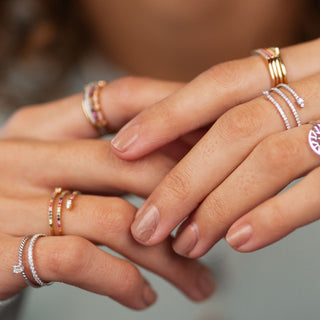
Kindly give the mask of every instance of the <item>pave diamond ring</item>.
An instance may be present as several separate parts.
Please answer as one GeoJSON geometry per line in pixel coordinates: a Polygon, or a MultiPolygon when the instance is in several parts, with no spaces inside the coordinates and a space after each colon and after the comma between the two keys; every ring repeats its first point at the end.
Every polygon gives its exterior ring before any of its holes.
{"type": "Polygon", "coordinates": [[[28,285],[35,288],[39,288],[39,286],[38,285],[34,285],[28,278],[24,271],[25,269],[22,263],[23,263],[23,251],[26,243],[29,238],[31,238],[31,235],[27,235],[29,236],[24,237],[20,244],[18,256],[18,264],[13,266],[13,273],[16,274],[21,274],[28,285]]]}
{"type": "Polygon", "coordinates": [[[38,287],[48,286],[52,284],[52,282],[46,283],[42,281],[39,277],[37,273],[34,265],[33,252],[34,246],[37,239],[41,237],[45,237],[48,235],[42,234],[37,234],[33,236],[32,237],[29,244],[28,251],[28,259],[29,265],[32,275],[34,279],[38,285],[38,287]]]}

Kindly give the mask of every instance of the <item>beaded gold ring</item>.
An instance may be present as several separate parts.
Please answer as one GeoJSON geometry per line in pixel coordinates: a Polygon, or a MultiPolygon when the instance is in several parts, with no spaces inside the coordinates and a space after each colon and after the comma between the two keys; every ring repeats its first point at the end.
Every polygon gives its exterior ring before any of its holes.
{"type": "Polygon", "coordinates": [[[55,188],[55,189],[51,196],[49,203],[48,213],[49,225],[51,235],[54,235],[53,220],[53,209],[55,198],[62,192],[62,188],[58,187],[59,188],[55,188]]]}
{"type": "Polygon", "coordinates": [[[102,136],[108,133],[109,131],[107,128],[108,122],[102,111],[100,100],[100,92],[103,87],[108,83],[104,81],[99,81],[97,82],[92,82],[88,84],[84,87],[84,91],[82,103],[82,109],[85,116],[88,121],[98,132],[102,136]]]}

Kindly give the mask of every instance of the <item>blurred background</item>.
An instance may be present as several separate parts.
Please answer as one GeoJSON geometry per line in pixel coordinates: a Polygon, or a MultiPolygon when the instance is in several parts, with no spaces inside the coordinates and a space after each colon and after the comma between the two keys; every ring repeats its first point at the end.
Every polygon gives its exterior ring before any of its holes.
{"type": "MultiPolygon", "coordinates": [[[[285,46],[318,37],[320,33],[319,1],[293,0],[228,0],[224,1],[210,0],[122,0],[45,0],[0,0],[0,120],[2,124],[17,108],[27,105],[45,102],[81,91],[86,82],[103,79],[110,81],[127,74],[140,75],[187,82],[204,70],[217,63],[246,56],[254,48],[272,46],[285,46]]],[[[155,319],[213,320],[272,319],[319,319],[320,307],[318,301],[320,294],[320,259],[317,254],[320,240],[320,223],[313,223],[271,246],[256,253],[244,254],[236,253],[222,241],[203,258],[213,271],[218,281],[218,291],[209,301],[199,304],[192,303],[168,283],[146,271],[142,271],[158,292],[159,298],[155,306],[146,311],[138,312],[127,309],[106,297],[95,295],[60,283],[40,290],[26,290],[20,307],[15,307],[19,312],[18,320],[85,319],[155,319]]],[[[141,206],[142,200],[132,196],[128,198],[137,206],[141,206]]],[[[0,314],[0,319],[8,320],[15,319],[8,314],[0,314]]]]}

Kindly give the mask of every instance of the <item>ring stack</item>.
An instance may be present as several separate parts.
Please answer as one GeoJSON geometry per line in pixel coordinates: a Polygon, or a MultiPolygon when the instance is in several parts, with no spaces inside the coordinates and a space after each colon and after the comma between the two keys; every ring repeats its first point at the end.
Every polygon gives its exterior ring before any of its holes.
{"type": "Polygon", "coordinates": [[[269,72],[272,82],[272,86],[274,87],[281,83],[283,83],[287,84],[287,75],[286,68],[282,60],[280,53],[280,49],[277,47],[271,47],[267,48],[262,48],[254,50],[251,54],[254,55],[258,55],[262,56],[265,60],[267,64],[269,72]]]}
{"type": "Polygon", "coordinates": [[[289,130],[291,127],[287,116],[282,108],[275,98],[271,96],[270,92],[274,92],[283,99],[290,109],[294,117],[297,124],[297,126],[301,126],[301,121],[298,113],[294,105],[287,95],[280,89],[283,88],[290,92],[294,98],[296,103],[300,108],[304,108],[304,101],[289,85],[285,84],[278,84],[276,88],[271,88],[270,91],[264,91],[262,92],[266,97],[276,108],[282,118],[287,130],[289,130]]]}
{"type": "Polygon", "coordinates": [[[40,237],[44,237],[47,235],[42,234],[38,234],[33,236],[29,235],[23,238],[20,245],[18,255],[18,265],[14,265],[13,268],[13,273],[16,274],[21,274],[28,285],[34,288],[39,288],[45,286],[51,285],[52,283],[53,282],[47,283],[43,282],[39,277],[35,269],[34,262],[33,254],[33,250],[36,240],[40,237]],[[23,264],[22,265],[23,259],[23,253],[25,245],[29,238],[31,238],[28,249],[28,261],[31,272],[34,279],[37,284],[34,284],[30,281],[25,272],[25,268],[23,264]]]}
{"type": "Polygon", "coordinates": [[[70,195],[70,198],[65,202],[65,206],[66,210],[70,211],[73,207],[73,203],[76,197],[77,196],[81,194],[79,191],[73,191],[71,194],[71,191],[67,190],[63,190],[59,187],[60,188],[55,188],[55,189],[51,196],[49,203],[48,213],[49,221],[49,226],[52,237],[56,235],[55,231],[55,227],[57,229],[60,236],[63,235],[62,226],[62,217],[63,203],[66,196],[70,195]],[[54,211],[56,215],[54,220],[54,211]],[[55,220],[56,224],[54,226],[54,222],[55,220]]]}
{"type": "Polygon", "coordinates": [[[108,122],[102,111],[100,100],[100,92],[103,87],[107,84],[105,81],[99,81],[97,82],[92,82],[88,84],[84,87],[84,91],[82,103],[82,109],[86,118],[91,125],[96,129],[101,136],[102,136],[108,133],[107,126],[108,122]]]}

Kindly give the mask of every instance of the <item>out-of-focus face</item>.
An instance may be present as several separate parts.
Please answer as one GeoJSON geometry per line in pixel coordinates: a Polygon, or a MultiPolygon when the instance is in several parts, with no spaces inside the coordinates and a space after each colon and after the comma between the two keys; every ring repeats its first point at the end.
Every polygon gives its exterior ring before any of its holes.
{"type": "Polygon", "coordinates": [[[282,46],[287,45],[299,39],[301,28],[308,3],[304,0],[219,0],[121,0],[82,0],[90,24],[101,46],[111,59],[122,66],[135,73],[182,80],[189,79],[210,66],[219,62],[248,55],[251,50],[257,47],[276,45],[282,46]]]}

